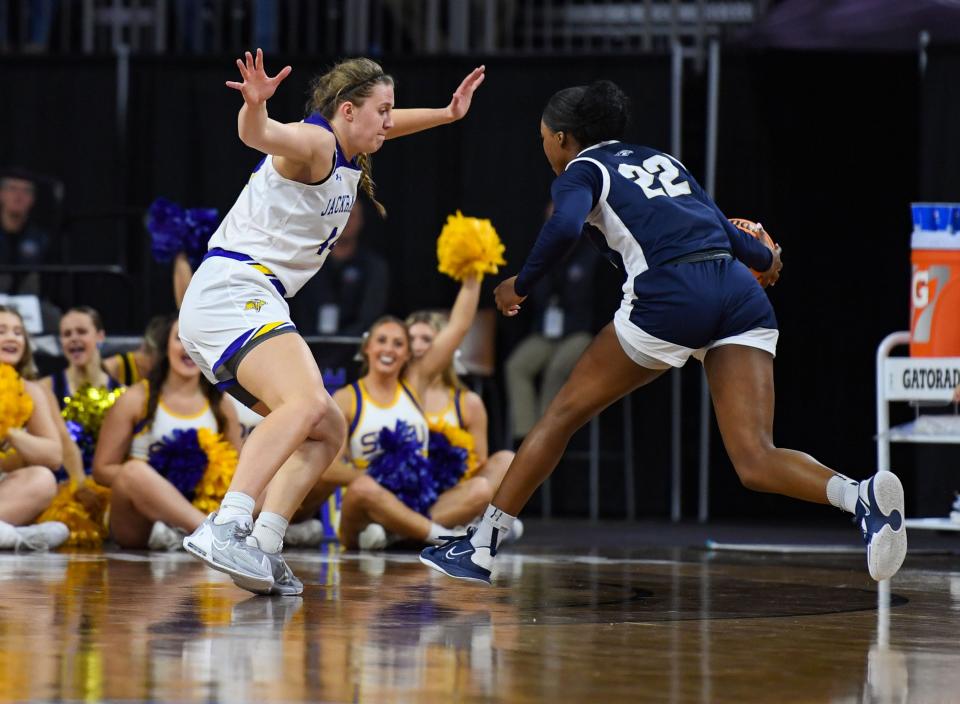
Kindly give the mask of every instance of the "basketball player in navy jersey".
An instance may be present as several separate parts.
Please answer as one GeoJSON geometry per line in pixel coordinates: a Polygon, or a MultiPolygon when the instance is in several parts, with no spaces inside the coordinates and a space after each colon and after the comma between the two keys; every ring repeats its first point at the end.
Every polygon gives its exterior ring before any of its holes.
{"type": "Polygon", "coordinates": [[[544,110],[540,128],[544,151],[557,177],[551,189],[555,212],[545,225],[518,276],[503,281],[495,291],[497,307],[507,316],[515,316],[535,282],[573,246],[584,229],[625,274],[623,301],[612,322],[601,331],[583,355],[563,388],[525,439],[477,530],[467,537],[422,551],[422,562],[452,577],[488,583],[498,546],[532,493],[556,467],[572,434],[613,402],[694,356],[703,362],[725,447],[744,486],[757,491],[777,493],[812,502],[830,504],[855,515],[866,543],[868,570],[875,580],[891,578],[901,566],[907,549],[902,485],[894,474],[883,471],[860,483],[829,469],[806,454],[774,446],[772,436],[774,400],[773,363],[778,335],[776,318],[762,287],[776,282],[782,265],[779,248],[773,250],[733,227],[681,163],[670,156],[647,147],[619,142],[630,116],[626,95],[609,80],[566,89],[554,94],[544,110]],[[747,267],[762,272],[759,284],[747,267]]]}

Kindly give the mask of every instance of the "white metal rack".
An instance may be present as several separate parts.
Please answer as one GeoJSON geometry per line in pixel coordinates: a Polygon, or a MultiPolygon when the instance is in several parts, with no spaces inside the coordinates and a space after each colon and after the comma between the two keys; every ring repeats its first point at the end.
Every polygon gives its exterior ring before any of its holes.
{"type": "MultiPolygon", "coordinates": [[[[877,470],[890,470],[890,444],[895,443],[960,444],[960,432],[923,431],[917,421],[890,427],[889,406],[891,402],[939,402],[946,404],[951,401],[954,388],[960,380],[960,358],[904,357],[891,357],[892,350],[910,343],[910,332],[903,331],[890,334],[878,346],[876,358],[877,428],[877,470]]],[[[907,528],[960,531],[960,524],[945,518],[907,518],[907,528]]]]}

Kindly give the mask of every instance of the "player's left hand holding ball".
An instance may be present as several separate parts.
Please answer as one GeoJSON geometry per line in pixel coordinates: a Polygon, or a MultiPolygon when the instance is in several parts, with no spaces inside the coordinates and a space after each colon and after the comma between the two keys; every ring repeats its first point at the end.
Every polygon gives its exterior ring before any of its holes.
{"type": "Polygon", "coordinates": [[[780,276],[780,272],[783,266],[781,255],[782,250],[780,246],[776,245],[771,249],[772,253],[772,258],[771,265],[767,271],[761,272],[758,276],[758,280],[760,284],[764,288],[775,285],[780,276]]]}
{"type": "Polygon", "coordinates": [[[515,276],[504,280],[494,289],[495,302],[497,307],[504,316],[512,317],[518,314],[520,310],[520,304],[524,301],[526,297],[518,295],[515,290],[515,282],[517,277],[515,276]]]}
{"type": "Polygon", "coordinates": [[[482,83],[485,77],[485,66],[481,65],[473,70],[461,83],[457,89],[453,94],[451,102],[446,109],[452,122],[464,117],[470,108],[474,92],[482,83]]]}

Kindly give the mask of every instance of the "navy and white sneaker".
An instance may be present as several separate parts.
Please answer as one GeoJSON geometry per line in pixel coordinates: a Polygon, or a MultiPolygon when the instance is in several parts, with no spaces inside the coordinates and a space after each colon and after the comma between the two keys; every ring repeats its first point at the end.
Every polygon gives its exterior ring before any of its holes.
{"type": "MultiPolygon", "coordinates": [[[[422,563],[450,577],[466,581],[491,585],[491,571],[474,562],[472,557],[476,551],[470,540],[474,530],[469,530],[467,535],[453,537],[444,545],[427,547],[421,553],[419,558],[422,563]]],[[[492,557],[497,553],[494,547],[490,552],[492,557]]]]}
{"type": "Polygon", "coordinates": [[[859,497],[855,511],[855,521],[861,530],[867,547],[867,562],[870,576],[878,581],[891,578],[901,567],[907,553],[907,540],[904,522],[904,494],[900,480],[893,472],[881,471],[859,484],[859,497]]]}

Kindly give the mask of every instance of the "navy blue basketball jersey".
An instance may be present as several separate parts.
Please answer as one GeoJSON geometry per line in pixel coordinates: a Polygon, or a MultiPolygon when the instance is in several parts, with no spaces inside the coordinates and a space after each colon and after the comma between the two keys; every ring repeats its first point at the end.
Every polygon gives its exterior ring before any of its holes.
{"type": "Polygon", "coordinates": [[[576,171],[588,171],[596,201],[587,221],[603,235],[607,246],[620,254],[629,277],[637,276],[649,268],[697,251],[715,249],[730,249],[731,245],[721,222],[724,218],[682,164],[668,155],[647,147],[613,141],[599,144],[582,152],[568,165],[566,173],[559,178],[574,176],[576,171]]]}
{"type": "Polygon", "coordinates": [[[764,270],[771,264],[771,253],[761,242],[737,230],[728,220],[682,164],[671,156],[648,147],[608,140],[578,153],[552,185],[554,214],[544,227],[516,282],[517,294],[526,295],[530,287],[585,229],[595,242],[626,273],[625,294],[629,295],[634,279],[648,270],[689,254],[710,250],[727,250],[753,269],[764,270]]]}

